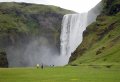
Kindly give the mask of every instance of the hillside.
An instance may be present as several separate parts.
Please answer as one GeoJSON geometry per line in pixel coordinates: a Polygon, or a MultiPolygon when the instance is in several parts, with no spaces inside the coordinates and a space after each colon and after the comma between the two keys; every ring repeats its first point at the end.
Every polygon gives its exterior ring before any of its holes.
{"type": "MultiPolygon", "coordinates": [[[[11,2],[9,3],[0,3],[0,66],[7,67],[8,64],[6,58],[7,55],[12,57],[15,55],[19,55],[19,59],[23,60],[25,58],[20,54],[24,54],[27,46],[25,46],[29,44],[33,41],[39,39],[37,43],[39,43],[39,45],[45,44],[49,44],[53,47],[58,51],[59,51],[59,41],[61,22],[64,14],[73,13],[72,11],[66,10],[58,7],[47,5],[39,5],[35,4],[19,3],[11,2]],[[21,59],[22,57],[23,59],[21,59]],[[40,39],[41,38],[43,39],[40,39]],[[9,54],[11,55],[8,55],[9,54]]],[[[12,61],[14,61],[18,60],[18,59],[12,58],[11,62],[12,61]]]]}
{"type": "Polygon", "coordinates": [[[96,22],[93,23],[89,26],[87,28],[84,32],[83,36],[83,40],[79,47],[76,50],[72,55],[70,59],[70,64],[73,65],[79,65],[83,64],[94,65],[120,65],[120,1],[118,0],[102,0],[104,7],[102,12],[97,18],[96,22]]]}

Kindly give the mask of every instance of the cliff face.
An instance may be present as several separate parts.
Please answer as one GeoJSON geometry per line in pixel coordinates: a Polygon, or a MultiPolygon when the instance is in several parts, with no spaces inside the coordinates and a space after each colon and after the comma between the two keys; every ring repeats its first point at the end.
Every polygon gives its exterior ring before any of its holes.
{"type": "MultiPolygon", "coordinates": [[[[31,41],[36,40],[39,38],[43,38],[41,39],[45,41],[41,41],[37,42],[41,45],[44,44],[49,44],[49,42],[52,47],[56,48],[57,51],[59,51],[59,40],[60,32],[61,22],[64,14],[73,13],[72,11],[65,10],[58,7],[46,5],[37,5],[33,4],[19,3],[0,3],[0,48],[5,50],[4,52],[8,54],[13,54],[11,53],[15,52],[20,49],[21,53],[22,51],[23,53],[26,48],[26,46],[24,45],[30,44],[31,41]],[[46,39],[43,39],[44,38],[46,39]]],[[[0,61],[3,56],[0,55],[0,61]]],[[[5,54],[4,59],[6,56],[5,54]]],[[[1,63],[0,65],[1,67],[1,63]]]]}
{"type": "Polygon", "coordinates": [[[51,33],[51,35],[48,35],[54,40],[58,38],[61,25],[62,18],[64,14],[68,13],[72,13],[73,12],[69,11],[53,6],[37,5],[22,3],[0,3],[0,47],[5,47],[9,45],[11,45],[20,40],[19,38],[22,38],[22,40],[26,39],[26,37],[28,38],[36,36],[43,35],[48,36],[47,34],[51,33]]]}
{"type": "Polygon", "coordinates": [[[4,50],[0,50],[0,67],[8,67],[8,63],[6,53],[4,50]]]}
{"type": "Polygon", "coordinates": [[[96,22],[95,22],[89,26],[87,28],[84,32],[83,36],[83,40],[79,47],[77,49],[72,55],[70,59],[70,64],[88,64],[120,64],[120,33],[120,1],[118,0],[102,0],[104,7],[102,12],[97,18],[96,22]]]}

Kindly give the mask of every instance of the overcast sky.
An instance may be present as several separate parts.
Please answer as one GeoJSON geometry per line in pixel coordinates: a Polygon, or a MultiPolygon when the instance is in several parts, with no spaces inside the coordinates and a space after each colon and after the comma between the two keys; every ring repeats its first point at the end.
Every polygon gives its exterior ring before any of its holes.
{"type": "Polygon", "coordinates": [[[52,5],[59,6],[59,7],[71,10],[81,13],[84,12],[86,12],[92,8],[102,0],[0,0],[0,2],[11,2],[12,1],[17,2],[21,2],[34,3],[41,4],[52,5]]]}

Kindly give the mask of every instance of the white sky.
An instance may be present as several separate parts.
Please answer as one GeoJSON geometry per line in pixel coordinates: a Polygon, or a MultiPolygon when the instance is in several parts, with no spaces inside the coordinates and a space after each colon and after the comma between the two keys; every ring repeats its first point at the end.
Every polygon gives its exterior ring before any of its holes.
{"type": "Polygon", "coordinates": [[[0,2],[11,2],[12,1],[17,2],[21,2],[34,3],[41,4],[52,5],[59,6],[59,7],[71,10],[81,13],[84,12],[86,12],[92,8],[96,5],[98,4],[96,3],[98,3],[102,0],[0,0],[0,2]]]}

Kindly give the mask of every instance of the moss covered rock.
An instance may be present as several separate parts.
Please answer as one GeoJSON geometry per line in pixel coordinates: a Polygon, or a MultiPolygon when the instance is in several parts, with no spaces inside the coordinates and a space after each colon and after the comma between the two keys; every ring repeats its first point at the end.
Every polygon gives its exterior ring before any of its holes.
{"type": "Polygon", "coordinates": [[[118,0],[103,0],[103,2],[104,6],[103,11],[97,18],[96,22],[95,22],[87,27],[87,28],[84,32],[83,36],[83,40],[79,47],[77,49],[72,55],[70,59],[70,64],[102,64],[120,64],[120,32],[120,10],[119,4],[120,6],[120,1],[118,0]]]}
{"type": "Polygon", "coordinates": [[[6,52],[4,50],[0,50],[0,67],[8,67],[8,64],[6,52]]]}
{"type": "MultiPolygon", "coordinates": [[[[41,42],[40,40],[39,45],[44,44],[48,44],[49,42],[51,46],[55,47],[55,49],[59,51],[59,46],[60,42],[59,38],[60,36],[62,17],[63,19],[64,14],[73,13],[75,13],[74,12],[67,10],[63,9],[59,7],[48,5],[41,5],[33,4],[23,3],[7,2],[9,3],[3,2],[5,3],[0,3],[0,48],[4,48],[9,55],[11,51],[11,55],[16,55],[12,49],[18,49],[19,53],[20,55],[23,54],[29,44],[32,43],[33,40],[38,40],[39,42],[39,37],[40,38],[44,37],[46,41],[41,42]],[[9,51],[8,49],[9,47],[9,51]],[[9,52],[7,52],[8,50],[9,52]],[[23,51],[20,51],[21,50],[23,51]]],[[[6,64],[7,67],[7,63],[5,58],[6,56],[6,53],[1,52],[0,65],[6,64]]]]}

